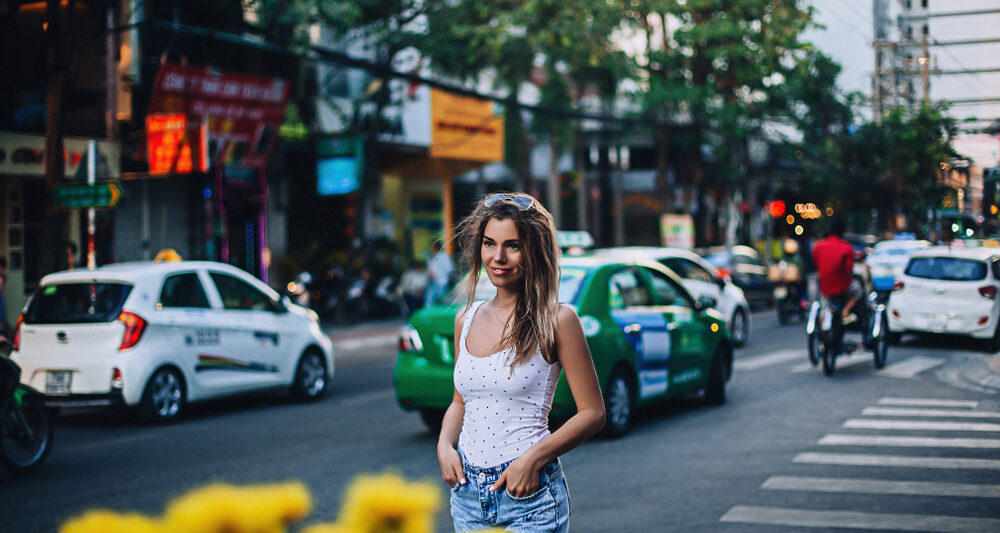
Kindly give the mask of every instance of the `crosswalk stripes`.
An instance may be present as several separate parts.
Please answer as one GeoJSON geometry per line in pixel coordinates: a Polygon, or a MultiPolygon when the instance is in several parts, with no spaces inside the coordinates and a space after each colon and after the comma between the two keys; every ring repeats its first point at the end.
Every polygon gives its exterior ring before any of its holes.
{"type": "MultiPolygon", "coordinates": [[[[1000,449],[1000,434],[999,412],[976,410],[979,403],[959,400],[885,397],[880,399],[877,406],[864,407],[859,418],[850,418],[841,425],[843,429],[868,431],[864,434],[832,433],[823,436],[816,443],[823,451],[804,451],[795,456],[792,463],[802,465],[823,465],[833,470],[829,476],[772,475],[762,483],[761,489],[770,492],[865,494],[877,498],[946,497],[984,501],[987,508],[998,509],[996,499],[1000,498],[1000,484],[944,482],[930,472],[947,470],[983,472],[973,477],[976,481],[989,474],[988,480],[997,481],[996,471],[1000,471],[1000,460],[990,458],[948,457],[948,449],[978,450],[996,456],[991,450],[1000,449]],[[925,479],[880,479],[879,473],[889,468],[927,469],[925,479]],[[838,476],[839,467],[867,467],[858,477],[838,476]],[[846,453],[830,450],[838,446],[869,448],[870,453],[846,453]],[[882,447],[914,450],[915,455],[878,453],[882,447]],[[942,436],[941,432],[952,433],[974,432],[991,433],[982,437],[942,436]],[[897,431],[932,432],[932,435],[898,435],[897,431]],[[935,456],[925,456],[918,448],[941,450],[935,456]],[[874,430],[889,434],[870,434],[874,430]]],[[[1000,518],[867,512],[857,509],[822,510],[754,505],[735,505],[720,518],[720,522],[817,528],[874,529],[897,531],[932,531],[945,532],[1000,531],[1000,518]]],[[[935,366],[926,360],[903,367],[898,376],[922,367],[926,370],[935,366]]]]}
{"type": "MultiPolygon", "coordinates": [[[[737,359],[733,364],[734,371],[752,371],[798,360],[805,361],[806,357],[806,350],[780,350],[774,352],[754,355],[737,359]]],[[[945,360],[941,358],[916,355],[891,364],[876,372],[880,375],[906,379],[944,364],[945,360]]],[[[837,361],[837,368],[842,369],[861,364],[873,364],[872,355],[861,352],[846,356],[841,356],[837,361]]],[[[806,361],[791,367],[791,372],[796,373],[812,372],[816,370],[812,364],[806,361]]]]}

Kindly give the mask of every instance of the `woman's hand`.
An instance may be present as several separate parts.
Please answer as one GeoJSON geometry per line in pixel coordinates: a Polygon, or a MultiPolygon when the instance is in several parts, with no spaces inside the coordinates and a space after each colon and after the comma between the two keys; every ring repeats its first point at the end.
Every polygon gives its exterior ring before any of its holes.
{"type": "Polygon", "coordinates": [[[438,458],[442,473],[442,478],[452,489],[458,484],[466,484],[467,481],[464,475],[464,470],[460,455],[455,448],[445,443],[439,443],[438,448],[438,458]]]}
{"type": "Polygon", "coordinates": [[[506,468],[497,481],[488,489],[492,492],[499,490],[506,484],[508,493],[515,498],[521,498],[529,496],[537,491],[539,487],[539,472],[540,468],[535,468],[531,461],[527,460],[522,457],[514,461],[506,468]]]}

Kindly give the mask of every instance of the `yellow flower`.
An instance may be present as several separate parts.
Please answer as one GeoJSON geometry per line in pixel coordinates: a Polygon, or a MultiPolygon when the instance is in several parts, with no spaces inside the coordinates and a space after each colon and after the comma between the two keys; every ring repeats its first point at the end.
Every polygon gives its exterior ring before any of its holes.
{"type": "Polygon", "coordinates": [[[355,480],[349,488],[340,515],[340,524],[363,533],[433,533],[433,518],[440,504],[440,493],[436,484],[424,482],[408,483],[398,475],[388,473],[375,476],[361,477],[355,480]]]}
{"type": "Polygon", "coordinates": [[[170,533],[285,533],[287,524],[300,520],[311,511],[311,499],[307,489],[301,483],[293,482],[288,484],[238,487],[221,484],[212,485],[192,491],[173,501],[168,507],[164,517],[165,530],[170,533]]]}
{"type": "Polygon", "coordinates": [[[143,515],[131,513],[126,515],[104,510],[92,510],[79,517],[71,519],[64,523],[58,533],[161,533],[160,526],[152,519],[143,515]]]}
{"type": "Polygon", "coordinates": [[[343,525],[335,523],[328,524],[323,523],[321,524],[314,524],[302,530],[301,533],[359,533],[358,531],[343,525]]]}

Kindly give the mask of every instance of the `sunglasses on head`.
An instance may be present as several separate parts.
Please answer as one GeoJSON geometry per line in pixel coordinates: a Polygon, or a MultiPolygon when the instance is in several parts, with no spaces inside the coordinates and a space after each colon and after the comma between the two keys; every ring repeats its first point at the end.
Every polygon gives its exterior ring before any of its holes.
{"type": "Polygon", "coordinates": [[[497,204],[498,202],[505,201],[513,203],[522,211],[528,210],[534,204],[534,200],[531,196],[521,195],[499,194],[494,194],[486,197],[483,201],[485,207],[490,208],[497,204]]]}

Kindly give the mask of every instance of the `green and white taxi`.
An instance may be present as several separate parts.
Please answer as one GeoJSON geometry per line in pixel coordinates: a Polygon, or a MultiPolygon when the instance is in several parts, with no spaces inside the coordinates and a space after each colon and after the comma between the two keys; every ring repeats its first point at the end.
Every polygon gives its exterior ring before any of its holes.
{"type": "MultiPolygon", "coordinates": [[[[733,352],[724,317],[711,307],[716,303],[709,298],[694,299],[672,271],[657,262],[638,259],[621,260],[604,256],[562,256],[559,295],[561,302],[574,306],[580,318],[604,394],[607,410],[606,433],[612,436],[623,435],[629,428],[635,408],[665,398],[704,390],[708,404],[725,403],[725,387],[731,373],[733,352]]],[[[437,426],[453,395],[454,331],[455,316],[465,306],[467,281],[463,279],[439,304],[416,312],[400,332],[398,357],[393,376],[396,398],[402,409],[418,411],[430,428],[437,426]]],[[[571,415],[576,407],[563,375],[554,394],[552,415],[559,418],[571,415]]],[[[476,290],[476,300],[493,298],[496,290],[485,275],[476,290]]]]}

